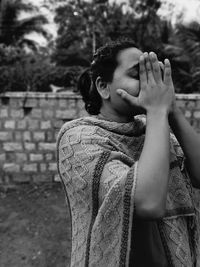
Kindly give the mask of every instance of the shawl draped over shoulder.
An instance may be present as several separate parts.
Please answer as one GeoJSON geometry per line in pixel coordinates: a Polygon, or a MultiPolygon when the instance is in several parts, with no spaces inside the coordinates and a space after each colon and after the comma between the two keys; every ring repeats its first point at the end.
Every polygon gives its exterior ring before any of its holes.
{"type": "MultiPolygon", "coordinates": [[[[97,116],[90,116],[67,122],[63,126],[58,134],[57,151],[58,169],[66,194],[71,216],[71,235],[72,239],[71,254],[71,267],[129,267],[130,250],[135,250],[131,246],[131,239],[135,237],[132,228],[134,221],[134,198],[137,187],[137,164],[143,147],[145,136],[145,116],[136,116],[132,122],[122,123],[107,121],[97,116]]],[[[187,267],[200,266],[200,226],[199,205],[194,197],[195,193],[184,165],[184,157],[183,152],[174,135],[170,133],[170,174],[165,216],[158,223],[159,229],[169,266],[183,266],[187,267]]],[[[134,266],[134,258],[131,266],[134,266]]],[[[151,156],[151,150],[148,155],[151,156]]]]}

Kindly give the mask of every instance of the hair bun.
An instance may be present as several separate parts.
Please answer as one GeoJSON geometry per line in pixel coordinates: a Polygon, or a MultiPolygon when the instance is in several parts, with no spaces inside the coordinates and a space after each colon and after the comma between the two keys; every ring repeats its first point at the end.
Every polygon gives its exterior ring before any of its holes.
{"type": "Polygon", "coordinates": [[[86,102],[85,104],[85,108],[88,113],[92,115],[98,115],[99,113],[99,107],[97,107],[96,103],[93,103],[89,101],[90,102],[86,102]]]}

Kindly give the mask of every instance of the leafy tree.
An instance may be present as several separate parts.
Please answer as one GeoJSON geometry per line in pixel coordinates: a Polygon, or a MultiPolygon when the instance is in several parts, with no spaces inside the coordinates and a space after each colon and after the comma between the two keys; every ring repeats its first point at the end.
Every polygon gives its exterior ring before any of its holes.
{"type": "Polygon", "coordinates": [[[179,17],[179,23],[173,28],[169,22],[163,20],[157,15],[157,11],[160,6],[160,2],[151,0],[138,0],[132,2],[132,6],[136,13],[135,17],[136,19],[135,23],[136,39],[139,46],[143,51],[155,51],[158,55],[160,60],[164,60],[165,58],[169,58],[171,62],[173,71],[172,73],[176,92],[179,93],[187,93],[200,92],[200,24],[196,22],[193,22],[186,26],[181,25],[181,17],[179,17]]]}
{"type": "Polygon", "coordinates": [[[176,87],[176,91],[182,93],[187,93],[200,92],[200,24],[197,22],[192,22],[188,25],[184,26],[181,24],[177,25],[175,30],[171,36],[169,43],[165,45],[164,54],[170,59],[172,63],[173,71],[174,75],[173,76],[176,87]]]}
{"type": "Polygon", "coordinates": [[[33,48],[37,47],[35,42],[24,37],[27,33],[35,32],[39,33],[48,38],[50,37],[48,33],[43,29],[42,25],[48,22],[47,18],[42,15],[38,14],[39,15],[33,15],[27,18],[23,19],[19,19],[19,14],[20,16],[21,11],[30,12],[35,12],[39,10],[31,4],[27,4],[21,0],[1,0],[0,19],[0,43],[4,43],[6,45],[20,45],[27,44],[33,48]]]}
{"type": "Polygon", "coordinates": [[[0,45],[0,93],[7,91],[28,91],[51,92],[51,84],[61,87],[75,87],[77,80],[77,73],[80,73],[80,69],[76,68],[70,68],[59,66],[55,66],[55,63],[52,63],[49,55],[45,53],[37,52],[32,53],[34,54],[28,54],[23,50],[18,47],[8,47],[4,45],[0,45]]]}
{"type": "Polygon", "coordinates": [[[107,0],[99,2],[93,0],[92,2],[71,0],[66,3],[67,4],[61,6],[56,9],[55,21],[58,25],[58,34],[56,50],[53,58],[59,65],[80,65],[84,66],[88,65],[92,54],[97,47],[109,40],[115,39],[121,36],[134,37],[133,24],[134,26],[134,18],[131,13],[127,11],[123,11],[123,4],[115,4],[117,3],[110,4],[107,0]]]}
{"type": "Polygon", "coordinates": [[[167,42],[168,36],[168,28],[166,22],[161,19],[158,15],[157,12],[161,5],[161,1],[157,0],[132,0],[131,3],[132,11],[135,19],[134,21],[134,25],[135,39],[138,45],[142,51],[152,51],[156,52],[160,56],[161,56],[164,42],[167,42]]]}
{"type": "Polygon", "coordinates": [[[130,6],[113,2],[112,4],[105,0],[100,1],[94,0],[90,2],[82,0],[71,0],[61,5],[56,10],[55,22],[58,24],[58,35],[55,52],[52,57],[57,65],[66,66],[75,65],[84,66],[88,66],[93,52],[98,47],[107,41],[117,39],[120,37],[126,37],[134,39],[140,48],[144,51],[148,51],[153,50],[162,56],[163,42],[168,40],[166,23],[161,20],[157,14],[157,11],[160,5],[160,0],[153,1],[147,0],[132,1],[130,6]]]}

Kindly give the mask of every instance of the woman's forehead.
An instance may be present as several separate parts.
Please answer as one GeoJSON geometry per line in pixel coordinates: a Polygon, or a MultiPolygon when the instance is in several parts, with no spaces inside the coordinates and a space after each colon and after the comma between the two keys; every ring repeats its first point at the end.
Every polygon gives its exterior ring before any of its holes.
{"type": "Polygon", "coordinates": [[[123,66],[130,67],[138,63],[139,61],[139,57],[143,54],[142,51],[134,47],[130,47],[132,48],[128,48],[124,49],[118,53],[117,60],[119,64],[120,67],[120,65],[123,66]]]}

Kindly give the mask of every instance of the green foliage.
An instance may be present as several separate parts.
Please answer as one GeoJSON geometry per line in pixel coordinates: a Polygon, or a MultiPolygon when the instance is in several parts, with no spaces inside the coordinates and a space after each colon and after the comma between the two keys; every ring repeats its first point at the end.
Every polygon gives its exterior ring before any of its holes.
{"type": "Polygon", "coordinates": [[[131,5],[132,5],[134,17],[135,18],[132,30],[135,32],[135,39],[138,45],[142,51],[149,51],[153,50],[155,52],[159,55],[162,48],[163,43],[163,39],[167,38],[166,37],[165,26],[166,28],[166,23],[160,19],[160,18],[157,14],[157,12],[160,6],[160,1],[156,0],[139,0],[135,1],[132,1],[131,5]]]}
{"type": "Polygon", "coordinates": [[[177,25],[175,30],[171,32],[170,37],[168,44],[164,44],[164,49],[162,50],[163,58],[167,57],[171,61],[173,73],[173,79],[175,84],[176,92],[179,93],[191,93],[195,92],[196,93],[200,92],[200,31],[200,24],[196,22],[192,22],[192,23],[186,26],[180,25],[182,24],[177,25]]]}
{"type": "Polygon", "coordinates": [[[135,40],[138,46],[144,51],[153,51],[157,52],[159,56],[162,55],[163,42],[166,38],[166,23],[161,21],[157,14],[160,3],[159,1],[142,0],[132,1],[131,6],[120,4],[113,2],[112,4],[105,0],[101,1],[94,0],[90,2],[82,0],[70,0],[56,9],[55,21],[58,25],[58,35],[55,52],[52,57],[53,61],[58,65],[63,66],[89,66],[92,56],[92,55],[96,48],[108,41],[117,39],[121,37],[127,37],[135,40]]]}
{"type": "MultiPolygon", "coordinates": [[[[177,30],[177,34],[180,41],[179,42],[183,49],[182,54],[186,56],[188,65],[190,68],[189,73],[190,77],[189,82],[191,79],[191,91],[200,92],[200,24],[197,22],[193,22],[186,27],[185,27],[181,25],[180,24],[177,30]]],[[[181,58],[181,53],[180,56],[181,58]]]]}
{"type": "Polygon", "coordinates": [[[39,15],[33,15],[27,18],[23,19],[19,19],[19,16],[22,11],[28,12],[39,11],[36,6],[26,3],[22,0],[1,0],[0,19],[0,43],[4,43],[6,45],[18,45],[22,46],[23,44],[27,44],[33,48],[36,48],[36,43],[25,38],[24,36],[29,33],[34,32],[40,33],[48,39],[51,36],[43,29],[42,25],[48,22],[47,18],[42,15],[38,14],[39,15]]]}
{"type": "Polygon", "coordinates": [[[95,49],[107,41],[116,39],[121,36],[134,38],[134,30],[133,32],[134,18],[133,16],[129,11],[123,12],[123,4],[115,4],[117,3],[110,4],[106,1],[101,2],[93,1],[92,2],[71,0],[65,3],[67,4],[60,6],[56,10],[55,22],[59,25],[56,50],[54,54],[53,58],[58,65],[78,65],[87,66],[95,49]]]}
{"type": "Polygon", "coordinates": [[[76,80],[77,78],[75,74],[80,73],[80,68],[76,67],[70,68],[63,67],[59,67],[55,66],[55,64],[51,62],[49,55],[45,55],[39,52],[32,54],[27,54],[22,50],[18,48],[12,47],[6,47],[1,45],[0,48],[0,92],[11,91],[31,91],[50,92],[51,90],[50,85],[52,84],[56,85],[60,87],[70,87],[75,86],[76,80]]]}
{"type": "Polygon", "coordinates": [[[98,47],[110,40],[114,40],[120,37],[126,37],[134,39],[138,46],[143,51],[155,51],[158,55],[159,59],[163,61],[165,58],[169,58],[172,64],[173,74],[173,78],[176,92],[181,93],[185,93],[200,92],[200,23],[194,22],[187,26],[177,25],[175,29],[170,26],[170,23],[161,20],[157,13],[160,4],[160,0],[132,0],[129,7],[123,4],[110,3],[106,0],[92,0],[91,2],[83,0],[45,0],[45,5],[51,4],[52,10],[56,10],[55,21],[58,26],[58,36],[56,42],[56,48],[52,42],[47,48],[38,49],[33,42],[24,38],[24,34],[32,31],[36,31],[41,33],[48,38],[48,35],[41,26],[48,21],[41,15],[34,16],[24,20],[18,20],[18,15],[21,10],[29,11],[38,10],[33,5],[27,4],[21,0],[1,0],[0,25],[0,92],[7,91],[51,91],[50,85],[54,85],[65,88],[70,87],[76,88],[77,80],[83,68],[89,66],[93,52],[98,47]],[[34,52],[28,53],[23,48],[23,44],[27,44],[34,52]]]}

